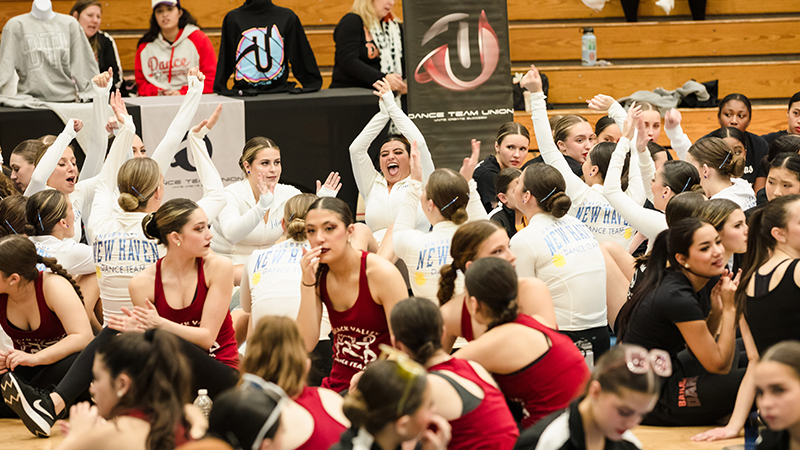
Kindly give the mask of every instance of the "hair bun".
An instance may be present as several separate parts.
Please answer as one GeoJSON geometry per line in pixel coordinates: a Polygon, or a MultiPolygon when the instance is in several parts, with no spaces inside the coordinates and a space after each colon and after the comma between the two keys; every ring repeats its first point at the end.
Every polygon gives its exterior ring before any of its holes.
{"type": "Polygon", "coordinates": [[[118,203],[123,210],[127,212],[133,212],[137,210],[140,206],[139,199],[132,195],[124,192],[120,194],[118,199],[118,203]]]}
{"type": "Polygon", "coordinates": [[[546,207],[550,210],[549,212],[556,218],[560,218],[564,216],[569,210],[571,206],[571,199],[562,191],[554,193],[546,204],[546,207]]]}
{"type": "Polygon", "coordinates": [[[143,232],[148,239],[156,240],[160,241],[162,240],[160,235],[155,217],[155,213],[149,213],[143,218],[142,223],[143,232]]]}

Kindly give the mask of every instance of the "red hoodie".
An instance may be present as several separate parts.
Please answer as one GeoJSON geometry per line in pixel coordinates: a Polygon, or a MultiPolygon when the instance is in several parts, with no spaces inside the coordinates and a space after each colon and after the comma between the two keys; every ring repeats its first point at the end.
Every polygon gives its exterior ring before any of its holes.
{"type": "Polygon", "coordinates": [[[199,66],[200,70],[205,76],[204,93],[213,93],[213,84],[216,70],[217,60],[214,48],[209,38],[196,26],[189,24],[179,32],[175,42],[171,43],[165,40],[161,34],[152,42],[140,44],[137,50],[135,61],[135,75],[139,96],[157,96],[161,90],[179,90],[182,95],[187,93],[188,85],[187,75],[190,68],[199,66]]]}

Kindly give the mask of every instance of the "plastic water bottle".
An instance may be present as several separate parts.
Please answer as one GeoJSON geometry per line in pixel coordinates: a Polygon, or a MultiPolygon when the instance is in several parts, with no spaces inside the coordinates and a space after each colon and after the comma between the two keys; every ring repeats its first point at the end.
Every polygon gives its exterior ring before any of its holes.
{"type": "Polygon", "coordinates": [[[594,66],[597,60],[597,48],[596,37],[593,33],[593,27],[583,28],[583,33],[581,41],[582,55],[581,61],[583,66],[594,66]]]}
{"type": "Polygon", "coordinates": [[[747,419],[744,427],[745,437],[745,443],[744,450],[755,450],[756,446],[756,442],[759,435],[758,420],[758,411],[752,411],[749,415],[747,419]]]}
{"type": "Polygon", "coordinates": [[[199,409],[204,415],[207,419],[212,408],[213,403],[208,394],[206,388],[198,390],[198,397],[194,400],[193,405],[199,409]]]}

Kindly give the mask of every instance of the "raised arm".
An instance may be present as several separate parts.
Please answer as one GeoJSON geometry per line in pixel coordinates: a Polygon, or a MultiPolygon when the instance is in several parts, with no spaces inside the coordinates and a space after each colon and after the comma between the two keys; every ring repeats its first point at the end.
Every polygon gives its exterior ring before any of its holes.
{"type": "Polygon", "coordinates": [[[26,189],[24,195],[28,197],[45,189],[47,181],[63,155],[66,148],[75,138],[83,126],[82,121],[75,119],[70,119],[62,132],[53,143],[46,151],[36,166],[32,175],[31,180],[26,189]]]}
{"type": "MultiPolygon", "coordinates": [[[[392,121],[398,129],[406,138],[410,142],[416,141],[420,155],[420,159],[422,170],[422,180],[425,181],[435,169],[432,158],[424,137],[420,131],[410,118],[405,114],[395,101],[390,87],[388,91],[382,91],[381,100],[387,111],[392,121]]],[[[387,85],[390,84],[384,79],[374,83],[377,85],[383,83],[387,85]]]]}
{"type": "Polygon", "coordinates": [[[196,165],[199,178],[203,187],[203,197],[197,202],[207,215],[209,223],[214,220],[226,204],[224,187],[217,169],[213,163],[209,154],[204,140],[205,136],[216,123],[222,110],[222,104],[219,104],[209,119],[205,120],[192,129],[189,135],[189,147],[196,165]]]}
{"type": "Polygon", "coordinates": [[[612,97],[602,94],[598,94],[590,100],[587,100],[587,105],[589,109],[602,112],[606,112],[608,116],[612,118],[621,131],[627,114],[622,106],[612,97]]]}
{"type": "Polygon", "coordinates": [[[301,300],[297,318],[297,324],[305,345],[306,351],[312,352],[316,346],[319,340],[320,328],[322,316],[322,300],[318,293],[317,281],[317,269],[319,265],[320,246],[309,250],[303,249],[303,256],[301,260],[302,277],[301,280],[301,300]]]}
{"type": "Polygon", "coordinates": [[[226,204],[219,214],[220,234],[227,240],[233,243],[237,243],[250,234],[259,224],[269,209],[274,199],[273,193],[269,189],[265,176],[259,175],[257,185],[260,194],[258,202],[244,214],[240,213],[237,205],[241,203],[241,199],[237,198],[235,193],[225,190],[226,204]]]}
{"type": "Polygon", "coordinates": [[[481,197],[477,190],[477,183],[473,178],[474,171],[479,161],[480,146],[481,142],[475,139],[471,139],[471,152],[470,156],[464,159],[459,173],[468,181],[469,191],[469,201],[466,208],[468,216],[468,221],[488,220],[488,214],[483,206],[481,197]]]}
{"type": "Polygon", "coordinates": [[[692,143],[688,136],[683,131],[681,125],[682,117],[680,113],[677,109],[670,109],[665,116],[665,131],[667,136],[670,140],[672,148],[680,160],[685,160],[689,149],[691,147],[692,143]]]}
{"type": "Polygon", "coordinates": [[[105,128],[108,119],[109,113],[108,105],[109,101],[109,92],[112,86],[113,75],[112,68],[106,72],[100,73],[93,78],[92,83],[93,98],[92,113],[92,123],[89,147],[85,151],[86,157],[78,178],[79,182],[93,177],[99,173],[102,167],[108,144],[107,134],[105,128]]]}
{"type": "Polygon", "coordinates": [[[382,101],[379,101],[380,110],[370,121],[352,143],[349,148],[351,163],[357,187],[362,196],[366,198],[370,193],[375,181],[380,175],[376,169],[368,153],[369,147],[386,125],[389,120],[389,116],[382,101]]]}
{"type": "Polygon", "coordinates": [[[188,81],[188,91],[177,114],[171,123],[165,136],[152,154],[152,158],[159,164],[163,176],[165,176],[185,134],[189,130],[203,94],[205,75],[196,68],[192,68],[189,72],[188,81]]]}
{"type": "Polygon", "coordinates": [[[410,165],[411,173],[410,177],[411,179],[407,187],[405,196],[396,217],[391,237],[393,246],[394,253],[399,256],[403,256],[414,252],[424,233],[415,229],[417,211],[419,206],[422,189],[422,171],[419,151],[415,140],[411,145],[410,165]]]}

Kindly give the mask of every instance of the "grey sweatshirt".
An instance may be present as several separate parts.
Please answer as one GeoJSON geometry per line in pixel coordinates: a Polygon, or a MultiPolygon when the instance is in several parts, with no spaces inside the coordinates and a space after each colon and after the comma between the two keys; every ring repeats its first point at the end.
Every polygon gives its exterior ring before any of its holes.
{"type": "Polygon", "coordinates": [[[79,23],[71,15],[57,14],[51,19],[46,21],[38,20],[29,13],[11,18],[4,27],[0,41],[0,90],[11,81],[15,70],[19,77],[18,94],[31,96],[40,100],[56,102],[75,102],[78,98],[78,94],[88,90],[92,77],[100,72],[90,45],[79,23]]]}

